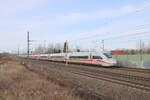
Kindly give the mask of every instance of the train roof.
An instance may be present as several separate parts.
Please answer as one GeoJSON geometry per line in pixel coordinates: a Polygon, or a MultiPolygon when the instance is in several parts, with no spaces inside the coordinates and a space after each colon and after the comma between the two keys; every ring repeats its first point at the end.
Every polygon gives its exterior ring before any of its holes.
{"type": "Polygon", "coordinates": [[[103,51],[101,52],[73,52],[65,53],[61,53],[47,54],[42,54],[30,55],[31,56],[65,56],[66,54],[69,55],[87,55],[91,54],[94,55],[106,53],[110,53],[109,52],[103,51]]]}
{"type": "Polygon", "coordinates": [[[108,52],[70,52],[68,53],[61,53],[49,54],[52,56],[57,56],[57,55],[61,56],[59,55],[63,56],[67,54],[70,55],[86,55],[93,54],[91,55],[97,54],[110,53],[108,52]]]}

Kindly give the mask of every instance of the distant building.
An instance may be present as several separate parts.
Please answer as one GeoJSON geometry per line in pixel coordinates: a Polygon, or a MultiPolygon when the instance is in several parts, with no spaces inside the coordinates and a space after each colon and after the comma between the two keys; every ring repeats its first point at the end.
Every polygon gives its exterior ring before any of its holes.
{"type": "Polygon", "coordinates": [[[123,50],[113,50],[109,52],[112,54],[110,55],[124,55],[125,53],[125,51],[123,50]]]}

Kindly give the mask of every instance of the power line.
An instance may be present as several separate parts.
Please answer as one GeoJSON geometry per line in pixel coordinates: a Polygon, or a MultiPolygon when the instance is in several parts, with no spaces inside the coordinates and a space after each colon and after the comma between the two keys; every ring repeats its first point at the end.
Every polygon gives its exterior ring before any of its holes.
{"type": "MultiPolygon", "coordinates": [[[[137,9],[133,12],[131,13],[135,13],[140,12],[146,10],[148,9],[146,8],[150,8],[150,5],[148,5],[142,8],[138,9],[137,9]]],[[[99,35],[93,35],[95,36],[91,36],[83,38],[77,39],[70,42],[72,42],[78,40],[83,40],[94,37],[99,36],[99,35]]],[[[141,25],[141,26],[150,25],[150,24],[144,24],[146,25],[141,25]]],[[[104,34],[99,34],[102,35],[108,34],[106,33],[104,34]]],[[[135,27],[139,27],[140,26],[135,26],[135,27]]]]}
{"type": "MultiPolygon", "coordinates": [[[[68,41],[70,42],[70,43],[78,41],[88,40],[94,38],[96,38],[100,36],[105,36],[109,34],[107,33],[111,33],[112,35],[112,32],[110,32],[109,31],[103,34],[99,34],[93,35],[86,37],[80,38],[73,40],[68,41]]],[[[115,31],[117,32],[113,32],[113,33],[124,33],[130,31],[131,31],[131,29],[135,29],[133,28],[137,29],[133,31],[135,31],[138,29],[139,30],[144,28],[145,27],[146,27],[150,26],[149,22],[148,24],[144,24],[135,26],[133,27],[129,27],[128,30],[123,31],[122,29],[122,32],[121,31],[119,32],[115,31]],[[143,27],[142,28],[139,29],[139,27],[143,27]],[[129,30],[129,29],[130,29],[130,30],[129,30]]],[[[109,37],[111,38],[109,39],[114,38],[116,37],[109,37]]],[[[104,40],[108,38],[103,38],[104,40]]],[[[117,39],[118,36],[116,36],[117,39]]],[[[120,36],[119,35],[119,37],[120,37],[120,36]]]]}
{"type": "MultiPolygon", "coordinates": [[[[101,38],[104,40],[111,40],[123,38],[130,36],[131,38],[131,36],[135,36],[142,35],[142,33],[146,34],[144,33],[149,33],[149,31],[143,31],[145,32],[140,32],[132,34],[128,34],[124,35],[116,36],[105,38],[101,38]]],[[[81,41],[94,38],[95,40],[95,38],[99,38],[99,36],[103,36],[108,35],[108,32],[110,33],[115,33],[115,32],[109,32],[110,31],[107,32],[102,34],[97,34],[86,37],[79,38],[74,40],[70,40],[69,43],[80,41],[81,41]]],[[[123,33],[133,30],[134,31],[142,29],[149,26],[150,24],[141,24],[143,25],[138,25],[137,27],[137,25],[133,27],[130,28],[130,27],[122,32],[116,32],[118,33],[123,33]]],[[[134,12],[140,12],[148,8],[150,8],[150,5],[147,6],[141,9],[138,9],[134,12]]]]}
{"type": "MultiPolygon", "coordinates": [[[[120,47],[120,44],[130,44],[131,42],[135,42],[136,40],[136,42],[140,40],[145,41],[143,42],[147,42],[150,41],[150,40],[149,36],[148,38],[143,38],[135,39],[131,39],[123,41],[115,41],[111,42],[113,41],[109,42],[114,45],[119,45],[120,47]]],[[[110,43],[106,42],[107,45],[110,43]]]]}
{"type": "Polygon", "coordinates": [[[132,34],[128,34],[119,36],[108,38],[103,39],[105,40],[116,39],[117,37],[117,39],[126,37],[131,36],[135,36],[140,35],[144,33],[149,33],[150,31],[146,31],[144,32],[140,32],[132,34]]]}

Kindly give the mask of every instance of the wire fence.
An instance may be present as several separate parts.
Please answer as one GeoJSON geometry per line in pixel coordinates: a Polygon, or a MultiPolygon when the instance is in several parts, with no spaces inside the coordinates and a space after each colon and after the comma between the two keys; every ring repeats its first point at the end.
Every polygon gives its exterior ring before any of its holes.
{"type": "Polygon", "coordinates": [[[137,54],[133,55],[129,54],[131,55],[127,54],[125,55],[113,55],[114,58],[117,59],[118,63],[118,66],[122,66],[133,67],[146,68],[150,68],[150,54],[137,54]]]}

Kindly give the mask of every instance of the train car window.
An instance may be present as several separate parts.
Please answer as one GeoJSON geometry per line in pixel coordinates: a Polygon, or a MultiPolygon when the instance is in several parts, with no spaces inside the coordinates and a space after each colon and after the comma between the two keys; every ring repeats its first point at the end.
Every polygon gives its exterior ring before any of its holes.
{"type": "Polygon", "coordinates": [[[112,58],[112,56],[108,53],[104,53],[104,55],[108,58],[112,58]]]}
{"type": "Polygon", "coordinates": [[[42,58],[47,58],[47,56],[39,56],[42,58]]]}
{"type": "Polygon", "coordinates": [[[51,58],[64,58],[64,56],[51,56],[51,58]]]}
{"type": "Polygon", "coordinates": [[[98,56],[93,56],[93,59],[102,59],[102,57],[98,56]]]}
{"type": "Polygon", "coordinates": [[[88,59],[88,56],[71,56],[68,58],[75,59],[88,59]]]}

